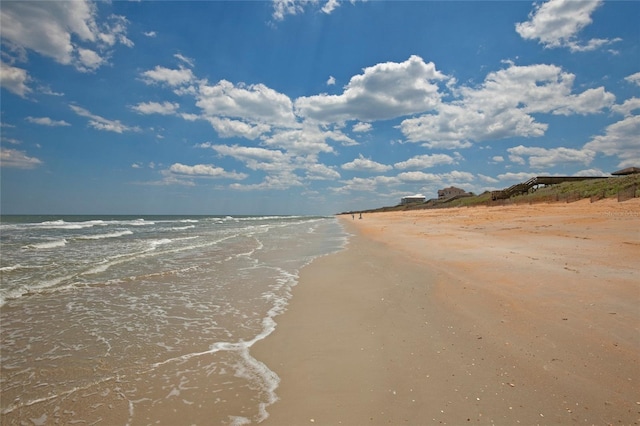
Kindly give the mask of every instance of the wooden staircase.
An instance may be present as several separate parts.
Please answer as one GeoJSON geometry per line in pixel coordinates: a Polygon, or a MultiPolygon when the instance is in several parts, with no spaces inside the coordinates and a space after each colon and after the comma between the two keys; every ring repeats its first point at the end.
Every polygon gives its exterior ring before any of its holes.
{"type": "Polygon", "coordinates": [[[523,183],[519,183],[512,186],[503,190],[494,191],[493,190],[491,194],[492,200],[507,199],[513,196],[527,193],[533,187],[538,184],[538,177],[532,177],[532,178],[523,183]]]}

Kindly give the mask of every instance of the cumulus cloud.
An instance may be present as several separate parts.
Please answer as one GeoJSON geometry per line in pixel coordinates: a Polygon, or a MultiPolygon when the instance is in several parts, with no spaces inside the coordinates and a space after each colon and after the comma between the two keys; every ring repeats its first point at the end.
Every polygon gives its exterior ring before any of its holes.
{"type": "Polygon", "coordinates": [[[63,120],[53,120],[48,117],[34,117],[28,116],[26,119],[28,122],[45,126],[53,127],[66,126],[70,126],[70,124],[63,120]]]}
{"type": "Polygon", "coordinates": [[[153,70],[149,70],[142,73],[143,81],[148,84],[162,83],[174,87],[186,84],[192,82],[195,78],[193,72],[187,68],[171,69],[157,65],[153,70]]]}
{"type": "Polygon", "coordinates": [[[255,139],[272,129],[268,124],[251,124],[244,121],[217,117],[205,117],[205,120],[209,122],[221,138],[242,137],[251,140],[255,139]]]}
{"type": "Polygon", "coordinates": [[[214,145],[208,144],[203,147],[209,147],[221,155],[231,157],[244,163],[249,168],[253,170],[274,171],[291,168],[290,157],[280,150],[262,148],[260,147],[250,147],[235,145],[214,145]]]}
{"type": "Polygon", "coordinates": [[[362,73],[351,78],[341,95],[330,95],[324,94],[298,98],[295,103],[297,113],[302,117],[326,123],[354,120],[368,121],[388,119],[431,110],[440,104],[441,96],[437,82],[448,79],[445,75],[438,71],[432,62],[426,63],[418,56],[413,55],[407,61],[400,63],[388,62],[365,68],[362,73]]]}
{"type": "Polygon", "coordinates": [[[37,158],[28,156],[25,152],[13,149],[9,149],[3,148],[0,152],[0,166],[4,168],[32,169],[42,164],[41,160],[37,158]]]}
{"type": "Polygon", "coordinates": [[[424,155],[415,156],[405,161],[393,164],[396,169],[408,169],[412,168],[419,169],[431,168],[437,165],[448,164],[454,164],[456,159],[446,154],[430,154],[424,155]]]}
{"type": "Polygon", "coordinates": [[[328,180],[340,178],[340,174],[332,167],[317,162],[316,157],[312,155],[306,156],[296,156],[291,153],[276,149],[271,149],[259,147],[251,147],[235,145],[224,145],[205,143],[199,147],[212,149],[220,155],[231,157],[243,163],[248,169],[264,172],[266,175],[261,183],[255,184],[235,184],[231,187],[240,190],[273,189],[280,190],[295,186],[303,185],[303,181],[296,171],[301,169],[305,174],[305,178],[311,180],[328,180]]]}
{"type": "Polygon", "coordinates": [[[371,123],[367,123],[359,122],[355,124],[354,124],[352,128],[353,132],[364,133],[364,132],[368,132],[372,130],[372,126],[371,123]]]}
{"type": "Polygon", "coordinates": [[[122,124],[119,120],[110,120],[92,113],[86,109],[75,105],[70,105],[70,108],[78,115],[89,119],[89,125],[95,129],[104,131],[108,131],[117,133],[132,132],[140,132],[140,127],[133,127],[122,124]]]}
{"type": "Polygon", "coordinates": [[[267,146],[286,150],[293,155],[316,155],[320,153],[331,153],[335,151],[327,142],[328,139],[345,139],[346,144],[349,144],[350,139],[338,131],[324,131],[317,126],[309,125],[305,125],[297,129],[288,129],[277,131],[273,135],[262,137],[263,143],[267,146]]]}
{"type": "Polygon", "coordinates": [[[504,182],[523,182],[535,176],[535,174],[530,172],[506,172],[508,173],[499,174],[497,177],[498,180],[504,182]]]}
{"type": "Polygon", "coordinates": [[[525,164],[527,158],[530,167],[537,169],[554,167],[560,165],[575,163],[580,163],[586,165],[590,164],[593,160],[595,156],[595,151],[588,149],[576,149],[561,147],[553,148],[527,147],[521,145],[507,149],[511,161],[520,164],[525,164]]]}
{"type": "Polygon", "coordinates": [[[339,172],[332,167],[327,166],[323,164],[318,163],[309,164],[306,168],[306,177],[311,180],[331,180],[338,179],[341,177],[339,172]]]}
{"type": "Polygon", "coordinates": [[[360,153],[359,157],[350,162],[346,163],[341,166],[342,169],[350,171],[356,171],[377,173],[381,173],[392,169],[394,167],[387,165],[385,165],[364,157],[360,153]]]}
{"type": "Polygon", "coordinates": [[[636,73],[626,77],[625,80],[633,84],[640,86],[640,72],[638,72],[636,73]]]}
{"type": "Polygon", "coordinates": [[[179,104],[175,103],[165,102],[160,103],[158,102],[144,102],[136,105],[131,108],[138,113],[147,115],[150,114],[171,115],[176,113],[177,109],[179,108],[179,104]]]}
{"type": "Polygon", "coordinates": [[[108,62],[109,49],[118,43],[131,47],[134,43],[126,37],[128,23],[125,17],[113,15],[104,20],[98,20],[98,4],[87,1],[59,2],[17,2],[5,2],[0,12],[0,25],[2,29],[2,40],[14,51],[18,51],[21,56],[25,56],[27,50],[31,50],[65,65],[71,65],[82,71],[93,71],[108,62]]]}
{"type": "MultiPolygon", "coordinates": [[[[283,21],[288,16],[294,16],[302,13],[306,10],[311,8],[315,9],[319,8],[322,13],[330,14],[340,6],[341,2],[338,0],[326,0],[322,1],[314,0],[273,0],[273,9],[272,16],[275,21],[283,21]]],[[[351,0],[352,5],[356,0],[351,0]]]]}
{"type": "Polygon", "coordinates": [[[630,116],[635,111],[640,109],[640,98],[633,97],[633,98],[628,99],[620,105],[614,105],[611,109],[615,112],[621,114],[625,116],[630,116]]]}
{"type": "Polygon", "coordinates": [[[417,183],[432,183],[440,185],[447,183],[447,184],[456,183],[473,182],[475,178],[474,175],[468,172],[458,171],[453,171],[441,174],[427,173],[419,171],[415,171],[411,172],[405,172],[398,174],[397,179],[402,182],[417,183]]]}
{"type": "Polygon", "coordinates": [[[191,166],[178,163],[174,163],[168,170],[172,173],[178,175],[183,175],[191,177],[210,178],[218,178],[240,180],[244,179],[248,176],[243,173],[231,172],[227,171],[222,168],[207,164],[199,164],[191,166]]]}
{"type": "Polygon", "coordinates": [[[217,116],[241,119],[255,123],[268,123],[275,126],[289,127],[295,125],[296,120],[291,100],[287,96],[272,89],[262,84],[246,85],[241,83],[236,85],[226,80],[221,80],[216,84],[212,85],[204,83],[199,86],[196,105],[201,108],[206,116],[217,116]]]}
{"type": "Polygon", "coordinates": [[[508,68],[489,73],[480,87],[462,87],[457,89],[460,99],[447,104],[440,105],[435,113],[404,120],[400,125],[400,129],[410,142],[423,142],[425,146],[433,148],[449,148],[468,147],[473,142],[501,139],[512,137],[538,137],[545,134],[548,124],[537,122],[531,114],[538,113],[549,113],[557,115],[586,114],[596,113],[612,105],[616,97],[601,87],[587,90],[578,94],[572,94],[572,88],[575,76],[554,65],[540,65],[518,66],[510,63],[508,68]]]}
{"type": "Polygon", "coordinates": [[[603,4],[602,0],[583,0],[579,1],[569,0],[550,0],[544,3],[536,5],[534,10],[529,15],[529,20],[516,24],[516,30],[521,37],[528,40],[537,40],[546,48],[569,48],[572,52],[594,50],[619,40],[593,39],[581,43],[577,38],[577,34],[592,22],[591,14],[603,4]]]}
{"type": "Polygon", "coordinates": [[[640,145],[638,142],[638,135],[640,135],[640,115],[636,115],[626,117],[622,120],[612,124],[607,127],[603,135],[596,136],[589,142],[585,144],[584,149],[591,150],[610,156],[617,156],[620,160],[618,166],[622,167],[637,166],[640,162],[640,145]]]}
{"type": "Polygon", "coordinates": [[[330,76],[327,81],[326,84],[329,85],[335,85],[336,83],[336,79],[332,76],[330,76]]]}
{"type": "Polygon", "coordinates": [[[26,70],[21,68],[15,67],[0,60],[0,86],[21,97],[25,98],[32,90],[27,84],[30,79],[26,70]]]}

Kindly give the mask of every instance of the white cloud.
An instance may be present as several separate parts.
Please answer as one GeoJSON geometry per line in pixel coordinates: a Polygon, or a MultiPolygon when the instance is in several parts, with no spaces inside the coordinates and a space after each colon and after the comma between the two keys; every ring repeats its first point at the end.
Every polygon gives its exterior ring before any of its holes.
{"type": "Polygon", "coordinates": [[[331,180],[338,179],[342,176],[333,168],[319,163],[314,163],[316,164],[311,164],[306,167],[306,177],[311,180],[331,180]]]}
{"type": "Polygon", "coordinates": [[[244,173],[230,172],[226,171],[222,168],[211,165],[201,164],[190,166],[179,163],[174,163],[168,170],[172,173],[178,175],[185,175],[191,177],[218,178],[240,180],[244,179],[248,176],[244,173]]]}
{"type": "Polygon", "coordinates": [[[571,93],[575,76],[554,65],[541,65],[519,66],[510,63],[508,68],[489,73],[480,87],[462,87],[456,90],[461,98],[448,104],[441,104],[435,113],[404,120],[399,127],[410,142],[423,142],[427,147],[448,148],[469,147],[471,142],[500,139],[511,137],[540,137],[547,131],[548,124],[537,122],[531,114],[538,113],[550,113],[556,115],[585,114],[596,113],[614,104],[615,96],[601,88],[590,89],[578,94],[571,93]]]}
{"type": "Polygon", "coordinates": [[[581,30],[592,22],[591,14],[602,4],[601,0],[590,1],[556,0],[550,0],[544,3],[537,4],[534,9],[529,15],[529,20],[516,24],[516,30],[521,37],[527,40],[537,40],[546,47],[568,47],[574,50],[571,46],[576,46],[576,36],[581,30]]]}
{"type": "Polygon", "coordinates": [[[195,63],[195,60],[192,58],[187,57],[179,53],[175,54],[173,56],[183,62],[190,67],[194,67],[195,63]]]}
{"type": "Polygon", "coordinates": [[[352,77],[341,95],[330,95],[324,94],[299,98],[294,102],[298,115],[325,123],[359,120],[366,121],[389,119],[405,115],[428,111],[433,109],[439,105],[441,96],[438,86],[434,81],[445,80],[447,76],[436,70],[434,63],[425,63],[420,57],[413,55],[407,61],[400,63],[388,62],[365,68],[362,74],[352,77]]]}
{"type": "Polygon", "coordinates": [[[179,104],[175,103],[165,102],[161,103],[157,102],[143,102],[130,108],[141,114],[153,114],[170,115],[175,114],[178,108],[179,108],[179,104]]]}
{"type": "Polygon", "coordinates": [[[577,40],[577,34],[584,28],[592,23],[591,14],[604,3],[600,0],[583,0],[579,1],[569,0],[550,0],[537,6],[529,15],[529,20],[521,23],[516,24],[516,30],[524,39],[537,40],[547,48],[556,48],[563,47],[568,48],[572,51],[590,51],[619,40],[592,39],[583,44],[577,40]]]}
{"type": "Polygon", "coordinates": [[[202,109],[205,116],[212,117],[223,117],[241,119],[247,122],[269,124],[274,126],[291,127],[296,126],[296,118],[293,112],[293,106],[291,100],[285,95],[277,92],[262,84],[246,85],[241,83],[237,85],[225,80],[221,80],[216,85],[210,85],[204,82],[198,88],[196,105],[202,109]]]}
{"type": "MultiPolygon", "coordinates": [[[[312,0],[273,0],[273,11],[272,16],[275,21],[282,21],[289,15],[294,16],[303,12],[308,8],[316,8],[320,7],[321,11],[326,14],[330,14],[341,5],[339,0],[328,0],[324,1],[312,0]]],[[[356,3],[352,0],[351,3],[356,3]]]]}
{"type": "Polygon", "coordinates": [[[0,167],[5,168],[32,169],[42,164],[41,160],[34,157],[30,157],[23,151],[13,149],[9,149],[3,148],[0,152],[0,167]]]}
{"type": "Polygon", "coordinates": [[[498,179],[488,176],[481,174],[479,174],[477,175],[479,179],[486,183],[491,183],[489,184],[497,183],[498,181],[498,179]]]}
{"type": "Polygon", "coordinates": [[[638,72],[629,76],[625,77],[625,80],[636,85],[640,86],[640,72],[638,72]]]}
{"type": "Polygon", "coordinates": [[[225,156],[229,156],[245,163],[247,167],[253,170],[274,171],[284,168],[290,168],[290,158],[286,154],[279,150],[275,150],[257,147],[250,147],[234,145],[233,146],[225,145],[218,145],[204,144],[204,147],[209,147],[221,155],[225,156]]]}
{"type": "Polygon", "coordinates": [[[331,14],[336,8],[340,6],[340,4],[338,0],[327,0],[327,1],[321,10],[325,13],[327,14],[331,14]]]}
{"type": "Polygon", "coordinates": [[[595,151],[588,149],[574,149],[562,147],[551,148],[531,147],[527,147],[521,145],[514,147],[507,149],[510,161],[520,164],[524,164],[527,157],[530,167],[537,169],[554,167],[560,165],[575,163],[580,163],[586,165],[590,164],[593,160],[595,156],[595,151]]]}
{"type": "Polygon", "coordinates": [[[232,188],[243,190],[274,189],[284,189],[295,186],[304,184],[299,176],[294,172],[299,169],[306,171],[306,178],[312,180],[328,180],[340,178],[340,174],[333,168],[316,162],[315,156],[297,157],[276,149],[269,149],[258,147],[250,147],[234,145],[214,145],[210,143],[204,143],[199,147],[212,149],[221,155],[231,157],[245,164],[246,168],[266,173],[264,180],[258,184],[242,185],[238,184],[232,185],[232,188]]]}
{"type": "Polygon", "coordinates": [[[7,64],[0,60],[0,86],[21,97],[25,98],[31,91],[27,84],[30,79],[26,70],[7,64]]]}
{"type": "Polygon", "coordinates": [[[90,49],[80,48],[78,50],[78,63],[76,66],[79,70],[84,71],[94,71],[106,62],[98,53],[90,49]]]}
{"type": "Polygon", "coordinates": [[[315,126],[309,125],[305,125],[299,129],[282,130],[275,132],[273,135],[262,138],[264,145],[285,150],[293,155],[316,155],[322,152],[327,153],[334,152],[333,148],[327,143],[327,138],[340,138],[344,135],[338,132],[326,132],[315,126]]]}
{"type": "Polygon", "coordinates": [[[605,130],[605,134],[596,136],[589,142],[583,148],[602,153],[608,156],[617,156],[620,160],[619,167],[637,166],[640,162],[640,143],[638,137],[640,134],[640,115],[626,117],[622,120],[608,126],[605,130]]]}
{"type": "Polygon", "coordinates": [[[250,191],[257,190],[285,190],[294,187],[304,185],[298,176],[292,173],[284,172],[277,175],[267,175],[262,182],[258,184],[248,184],[248,185],[236,183],[231,184],[229,188],[236,190],[250,191]]]}
{"type": "Polygon", "coordinates": [[[588,169],[577,171],[579,172],[574,173],[574,176],[600,176],[605,177],[610,176],[610,173],[606,173],[602,171],[599,169],[595,169],[591,168],[593,169],[588,169]]]}
{"type": "Polygon", "coordinates": [[[402,182],[417,183],[430,183],[437,185],[449,184],[467,182],[465,183],[473,182],[475,179],[474,175],[468,172],[458,171],[453,171],[446,173],[439,174],[420,172],[422,171],[414,171],[412,172],[404,172],[397,175],[397,179],[402,182]]]}
{"type": "Polygon", "coordinates": [[[0,14],[0,24],[3,40],[12,50],[18,51],[22,57],[28,49],[53,59],[59,63],[74,66],[81,71],[91,71],[108,62],[109,53],[107,49],[118,43],[130,47],[134,44],[126,36],[128,22],[125,17],[112,15],[105,21],[98,21],[97,4],[87,1],[59,2],[27,2],[4,2],[0,14]]]}
{"type": "Polygon", "coordinates": [[[143,32],[143,35],[147,36],[145,37],[153,38],[157,37],[157,33],[154,31],[149,31],[147,32],[143,32]]]}
{"type": "Polygon", "coordinates": [[[26,119],[28,122],[41,125],[52,127],[65,126],[70,126],[70,124],[63,120],[52,120],[51,118],[47,117],[34,117],[28,116],[26,119]]]}
{"type": "Polygon", "coordinates": [[[627,116],[631,115],[635,111],[640,109],[640,98],[632,97],[634,98],[627,99],[623,104],[619,105],[614,105],[611,109],[615,112],[627,116]]]}
{"type": "Polygon", "coordinates": [[[282,21],[287,15],[296,15],[304,10],[303,5],[306,2],[298,0],[273,0],[273,18],[278,21],[282,21]]]}
{"type": "Polygon", "coordinates": [[[209,122],[219,135],[221,138],[242,137],[251,140],[253,140],[270,131],[271,127],[266,124],[252,124],[242,121],[216,117],[206,117],[205,119],[209,122]]]}
{"type": "Polygon", "coordinates": [[[409,182],[414,183],[418,182],[427,183],[435,181],[439,183],[440,179],[438,175],[433,173],[427,173],[419,171],[413,171],[411,172],[404,172],[397,175],[398,179],[403,182],[409,182]]]}
{"type": "Polygon", "coordinates": [[[355,133],[356,132],[362,133],[372,131],[372,127],[371,123],[357,122],[359,123],[354,124],[352,129],[355,133]]]}
{"type": "Polygon", "coordinates": [[[349,180],[341,181],[343,185],[342,187],[332,188],[332,191],[336,193],[350,193],[355,191],[358,192],[375,192],[379,186],[391,186],[399,184],[401,182],[395,177],[379,176],[368,178],[363,178],[355,177],[349,180]]]}
{"type": "Polygon", "coordinates": [[[74,105],[70,105],[70,108],[78,115],[84,117],[89,118],[89,125],[95,129],[100,130],[118,133],[129,132],[137,132],[141,130],[137,127],[131,127],[123,124],[118,120],[110,120],[100,116],[93,114],[84,108],[74,105]]]}
{"type": "Polygon", "coordinates": [[[515,181],[520,182],[524,182],[531,178],[535,176],[535,174],[530,172],[516,172],[518,173],[511,172],[507,172],[509,173],[499,174],[497,177],[498,180],[504,182],[513,182],[515,181]]]}
{"type": "Polygon", "coordinates": [[[504,162],[504,158],[501,156],[495,156],[491,158],[493,159],[492,160],[497,163],[504,162]]]}
{"type": "Polygon", "coordinates": [[[160,66],[156,66],[153,70],[149,70],[142,73],[143,81],[148,84],[163,83],[173,87],[180,86],[192,82],[195,78],[192,71],[188,68],[172,69],[160,66]]]}
{"type": "Polygon", "coordinates": [[[330,76],[327,81],[326,84],[329,85],[335,85],[336,83],[336,79],[332,76],[330,76]]]}
{"type": "Polygon", "coordinates": [[[377,173],[381,173],[392,169],[394,167],[387,165],[385,165],[364,157],[360,154],[359,158],[357,158],[350,162],[342,165],[341,168],[345,170],[352,171],[359,171],[377,173]]]}
{"type": "Polygon", "coordinates": [[[407,169],[411,168],[418,169],[430,168],[437,165],[446,164],[455,164],[455,159],[449,155],[443,154],[433,154],[431,155],[423,155],[415,156],[406,161],[395,163],[394,166],[397,169],[407,169]]]}

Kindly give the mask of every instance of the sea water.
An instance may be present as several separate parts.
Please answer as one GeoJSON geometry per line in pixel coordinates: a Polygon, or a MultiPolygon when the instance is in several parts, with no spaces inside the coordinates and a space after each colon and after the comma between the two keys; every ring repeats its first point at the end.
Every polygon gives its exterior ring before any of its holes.
{"type": "Polygon", "coordinates": [[[130,217],[61,217],[3,216],[0,226],[0,357],[0,424],[123,424],[243,424],[259,422],[268,416],[268,406],[275,401],[279,377],[251,354],[251,346],[275,330],[277,315],[285,311],[300,269],[315,258],[342,249],[347,236],[334,217],[190,217],[186,216],[130,217]]]}

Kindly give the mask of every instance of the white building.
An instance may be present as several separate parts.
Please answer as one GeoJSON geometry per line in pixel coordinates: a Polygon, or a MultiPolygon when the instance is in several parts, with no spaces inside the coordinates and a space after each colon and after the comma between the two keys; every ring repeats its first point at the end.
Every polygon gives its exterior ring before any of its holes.
{"type": "Polygon", "coordinates": [[[406,196],[401,198],[401,205],[404,205],[416,203],[421,203],[425,202],[426,197],[424,195],[420,194],[415,194],[417,195],[406,196]]]}

